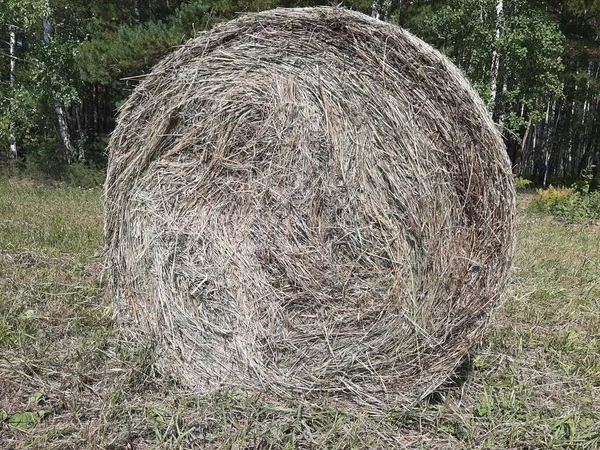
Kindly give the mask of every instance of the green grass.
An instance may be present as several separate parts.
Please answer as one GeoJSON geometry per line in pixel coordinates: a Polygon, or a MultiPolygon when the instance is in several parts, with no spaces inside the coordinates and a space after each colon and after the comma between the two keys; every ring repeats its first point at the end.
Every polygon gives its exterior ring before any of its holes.
{"type": "Polygon", "coordinates": [[[337,410],[328,405],[229,393],[209,398],[197,396],[160,377],[153,369],[151,349],[135,348],[122,344],[112,326],[110,301],[104,295],[101,250],[102,215],[99,189],[38,186],[31,182],[0,180],[0,449],[190,448],[357,449],[377,448],[456,449],[600,449],[600,233],[597,225],[577,225],[557,221],[548,216],[527,212],[526,205],[530,198],[521,197],[518,255],[513,273],[510,297],[471,358],[471,369],[465,382],[435,396],[430,403],[383,417],[371,417],[353,409],[337,410]]]}

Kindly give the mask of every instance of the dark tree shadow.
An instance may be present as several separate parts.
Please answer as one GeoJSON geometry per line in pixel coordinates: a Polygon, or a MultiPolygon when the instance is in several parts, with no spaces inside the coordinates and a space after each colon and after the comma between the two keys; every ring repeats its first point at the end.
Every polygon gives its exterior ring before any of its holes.
{"type": "Polygon", "coordinates": [[[433,392],[423,399],[431,405],[437,405],[443,403],[446,395],[449,391],[461,388],[465,384],[473,370],[475,354],[474,352],[468,352],[463,358],[457,367],[449,376],[446,382],[439,387],[433,392]]]}

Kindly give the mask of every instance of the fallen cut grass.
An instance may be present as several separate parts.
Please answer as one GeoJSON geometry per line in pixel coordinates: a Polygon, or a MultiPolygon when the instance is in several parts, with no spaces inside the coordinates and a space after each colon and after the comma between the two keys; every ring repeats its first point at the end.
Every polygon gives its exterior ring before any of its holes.
{"type": "Polygon", "coordinates": [[[186,391],[153,370],[153,349],[134,347],[122,343],[112,326],[110,303],[103,292],[101,245],[102,215],[99,190],[39,186],[23,181],[0,180],[0,449],[231,448],[265,448],[282,449],[305,448],[353,449],[372,448],[464,449],[600,449],[600,228],[590,225],[567,224],[522,210],[519,219],[519,249],[512,280],[512,293],[491,329],[466,363],[455,384],[415,408],[376,418],[352,409],[335,409],[325,403],[318,404],[225,392],[209,399],[186,391]]]}

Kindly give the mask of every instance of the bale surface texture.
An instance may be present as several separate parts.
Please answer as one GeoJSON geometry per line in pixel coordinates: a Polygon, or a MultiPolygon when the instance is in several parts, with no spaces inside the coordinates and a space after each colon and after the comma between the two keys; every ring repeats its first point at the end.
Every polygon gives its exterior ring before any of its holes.
{"type": "Polygon", "coordinates": [[[244,16],[198,35],[158,64],[141,82],[122,110],[111,143],[105,195],[105,232],[110,291],[115,300],[118,320],[134,339],[155,344],[159,366],[190,387],[207,392],[225,388],[282,395],[315,396],[376,411],[405,407],[443,384],[488,323],[503,294],[514,251],[514,191],[510,165],[500,137],[483,104],[458,69],[441,54],[406,31],[355,12],[337,8],[272,10],[244,16]]]}

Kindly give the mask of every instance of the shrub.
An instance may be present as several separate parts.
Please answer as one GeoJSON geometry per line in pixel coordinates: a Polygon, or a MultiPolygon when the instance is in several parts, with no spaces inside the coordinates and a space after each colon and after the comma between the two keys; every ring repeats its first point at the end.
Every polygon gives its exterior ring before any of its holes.
{"type": "Polygon", "coordinates": [[[516,189],[520,191],[523,190],[530,188],[533,183],[531,180],[521,177],[517,177],[515,180],[516,189]]]}
{"type": "Polygon", "coordinates": [[[84,188],[89,188],[102,186],[105,178],[105,172],[93,166],[89,166],[78,163],[67,166],[66,170],[65,181],[71,185],[84,188]]]}
{"type": "Polygon", "coordinates": [[[50,139],[39,139],[29,143],[26,150],[26,156],[20,165],[22,174],[33,178],[44,178],[59,179],[63,177],[65,173],[65,161],[63,151],[58,143],[50,139]]]}
{"type": "Polygon", "coordinates": [[[594,220],[600,219],[600,191],[592,192],[585,192],[579,191],[574,188],[556,188],[550,185],[547,189],[537,189],[538,196],[531,204],[530,209],[534,211],[547,212],[559,218],[570,221],[575,222],[594,220]]]}

